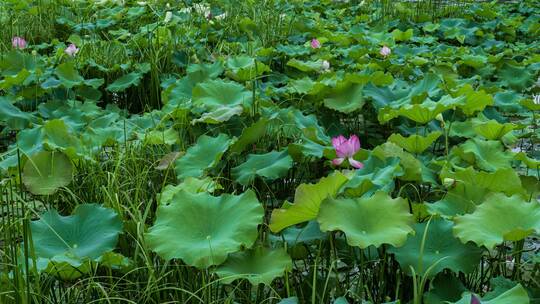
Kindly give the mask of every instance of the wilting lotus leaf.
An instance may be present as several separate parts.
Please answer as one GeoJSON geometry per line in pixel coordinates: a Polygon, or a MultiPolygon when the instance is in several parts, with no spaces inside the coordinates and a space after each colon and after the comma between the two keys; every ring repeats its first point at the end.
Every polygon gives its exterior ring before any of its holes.
{"type": "Polygon", "coordinates": [[[487,189],[480,187],[476,184],[466,183],[460,181],[456,181],[455,186],[447,192],[446,196],[441,200],[431,204],[427,204],[427,210],[432,214],[436,214],[446,218],[450,218],[455,216],[473,212],[476,208],[476,206],[481,204],[484,201],[485,197],[489,192],[487,189]]]}
{"type": "Polygon", "coordinates": [[[519,195],[508,197],[500,193],[496,193],[487,197],[484,203],[477,207],[476,211],[471,214],[456,217],[455,220],[454,234],[463,242],[471,241],[480,246],[484,246],[488,248],[492,248],[504,241],[518,241],[523,239],[531,234],[540,232],[540,205],[535,202],[529,202],[523,201],[519,195]]]}
{"type": "Polygon", "coordinates": [[[175,163],[177,176],[181,179],[188,177],[201,177],[206,170],[216,165],[219,161],[230,145],[232,141],[226,134],[221,134],[216,137],[212,137],[205,135],[199,137],[195,145],[186,150],[186,154],[180,158],[175,163]]]}
{"type": "Polygon", "coordinates": [[[237,279],[247,279],[252,285],[256,286],[260,284],[270,285],[274,279],[283,275],[286,270],[292,270],[292,261],[285,249],[270,249],[262,247],[257,247],[250,250],[239,252],[229,255],[225,263],[220,266],[216,269],[216,273],[222,280],[226,284],[230,283],[237,279]]]}
{"type": "Polygon", "coordinates": [[[503,145],[498,141],[494,141],[475,139],[471,139],[460,145],[455,151],[461,158],[470,164],[474,164],[479,168],[484,170],[493,172],[499,169],[511,168],[511,161],[513,160],[513,156],[507,153],[505,153],[503,145]]]}
{"type": "Polygon", "coordinates": [[[394,143],[403,148],[408,152],[418,154],[424,151],[434,142],[441,136],[441,132],[436,131],[431,133],[426,136],[416,135],[412,135],[408,137],[405,137],[400,134],[392,134],[388,139],[389,141],[394,143]]]}
{"type": "Polygon", "coordinates": [[[403,170],[400,165],[400,160],[396,157],[383,160],[371,155],[364,163],[363,161],[364,167],[360,170],[356,170],[349,180],[343,185],[342,190],[347,196],[359,197],[370,191],[374,192],[378,190],[382,190],[390,192],[394,189],[394,178],[401,176],[404,174],[403,170]]]}
{"type": "Polygon", "coordinates": [[[210,80],[197,84],[193,89],[193,103],[208,110],[215,110],[223,106],[232,107],[237,106],[250,107],[252,100],[252,93],[248,91],[240,84],[233,82],[218,79],[216,80],[210,80]]]}
{"type": "Polygon", "coordinates": [[[355,111],[361,109],[365,102],[362,92],[363,92],[363,85],[347,82],[338,84],[334,89],[331,90],[329,94],[324,100],[324,105],[329,108],[343,113],[350,113],[355,111]]]}
{"type": "Polygon", "coordinates": [[[292,165],[292,159],[286,150],[281,152],[274,151],[264,154],[257,155],[255,154],[250,154],[244,163],[232,169],[232,174],[236,181],[243,185],[247,186],[254,181],[256,176],[260,176],[269,180],[274,180],[285,175],[292,165]]]}
{"type": "Polygon", "coordinates": [[[24,167],[23,176],[23,182],[30,192],[36,195],[49,195],[54,193],[58,188],[66,186],[70,183],[73,177],[73,166],[70,160],[65,154],[58,152],[53,152],[43,151],[29,158],[24,167]]]}
{"type": "Polygon", "coordinates": [[[319,213],[317,219],[320,225],[322,231],[341,231],[345,233],[349,245],[364,248],[371,246],[378,247],[383,244],[389,244],[395,247],[399,247],[405,243],[408,234],[415,232],[411,227],[414,221],[413,216],[409,212],[409,208],[407,202],[402,198],[393,199],[384,192],[380,191],[371,196],[353,199],[348,199],[344,198],[340,199],[328,198],[321,204],[319,213]]]}
{"type": "Polygon", "coordinates": [[[515,127],[515,125],[511,123],[507,123],[501,124],[495,120],[490,120],[485,122],[474,124],[474,131],[479,135],[489,140],[500,140],[503,136],[512,131],[515,127]]]}
{"type": "Polygon", "coordinates": [[[316,218],[322,201],[328,197],[336,195],[341,187],[348,179],[346,176],[341,173],[336,171],[334,174],[323,178],[316,184],[302,184],[297,187],[293,204],[287,208],[275,209],[273,210],[269,226],[272,232],[276,233],[287,227],[307,221],[311,220],[316,218]]]}
{"type": "Polygon", "coordinates": [[[389,252],[394,253],[396,258],[400,265],[402,270],[411,275],[410,266],[415,269],[416,274],[432,277],[445,269],[449,269],[455,272],[460,272],[469,273],[475,269],[479,262],[483,250],[471,244],[463,244],[452,235],[453,222],[442,219],[436,219],[429,222],[415,224],[414,228],[415,232],[414,236],[408,238],[404,246],[400,248],[389,248],[389,252]],[[429,273],[425,271],[433,266],[429,273]]]}
{"type": "MultiPolygon", "coordinates": [[[[485,304],[495,304],[524,303],[529,303],[530,300],[527,292],[520,283],[516,285],[516,286],[512,288],[501,294],[495,298],[487,300],[482,299],[478,296],[476,296],[480,301],[480,303],[485,304]]],[[[471,300],[472,295],[470,293],[466,293],[459,301],[455,302],[447,302],[445,303],[462,304],[468,304],[473,303],[471,300]]]]}
{"type": "Polygon", "coordinates": [[[264,211],[255,194],[250,190],[238,196],[227,194],[216,197],[206,193],[191,193],[182,189],[174,195],[169,205],[162,204],[158,208],[155,222],[146,235],[146,239],[150,248],[156,252],[165,259],[182,259],[186,264],[200,268],[205,268],[223,263],[226,259],[228,254],[239,251],[243,247],[251,247],[257,238],[257,226],[262,223],[264,211]]]}
{"type": "Polygon", "coordinates": [[[456,169],[456,172],[443,172],[441,175],[441,179],[448,178],[452,178],[470,185],[474,185],[480,188],[484,188],[496,192],[502,192],[508,195],[523,193],[521,181],[516,171],[511,168],[501,169],[491,172],[476,171],[471,167],[464,169],[456,169]]]}
{"type": "Polygon", "coordinates": [[[192,124],[196,123],[201,122],[209,124],[218,124],[227,121],[233,117],[233,116],[242,114],[243,110],[243,106],[237,105],[239,106],[221,106],[210,112],[204,113],[200,118],[192,120],[192,124]]]}
{"type": "Polygon", "coordinates": [[[96,204],[83,204],[77,206],[72,215],[64,217],[58,214],[56,210],[52,210],[44,213],[38,221],[34,221],[30,223],[36,256],[40,258],[44,258],[56,263],[65,262],[72,266],[77,267],[81,265],[84,261],[99,261],[100,257],[107,252],[111,251],[115,248],[119,234],[122,230],[122,222],[118,215],[114,210],[102,207],[96,204]]]}

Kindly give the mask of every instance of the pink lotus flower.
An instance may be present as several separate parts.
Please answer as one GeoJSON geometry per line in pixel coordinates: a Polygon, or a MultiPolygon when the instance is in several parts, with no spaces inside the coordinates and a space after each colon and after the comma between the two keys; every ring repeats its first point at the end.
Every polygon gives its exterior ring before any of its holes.
{"type": "Polygon", "coordinates": [[[358,169],[362,169],[364,165],[361,162],[354,160],[353,156],[357,153],[360,148],[360,142],[359,138],[355,135],[353,135],[348,139],[341,135],[332,139],[332,144],[336,151],[337,158],[336,158],[331,162],[337,166],[341,165],[346,158],[348,160],[349,164],[358,169]]]}
{"type": "Polygon", "coordinates": [[[65,49],[65,53],[68,55],[73,57],[74,56],[79,52],[79,49],[74,45],[76,44],[71,44],[65,49]]]}
{"type": "Polygon", "coordinates": [[[390,55],[391,53],[391,49],[385,45],[385,46],[382,47],[379,53],[384,57],[386,57],[390,55]]]}
{"type": "Polygon", "coordinates": [[[12,44],[13,48],[18,49],[25,49],[27,45],[27,43],[25,39],[21,37],[16,36],[12,38],[12,44]]]}
{"type": "Polygon", "coordinates": [[[311,40],[311,46],[313,49],[317,49],[321,47],[321,44],[319,40],[315,38],[311,40]]]}

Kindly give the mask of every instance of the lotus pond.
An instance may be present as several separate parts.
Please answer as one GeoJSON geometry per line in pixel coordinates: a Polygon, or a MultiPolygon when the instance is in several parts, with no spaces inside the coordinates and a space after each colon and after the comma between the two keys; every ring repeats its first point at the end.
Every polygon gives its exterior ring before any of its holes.
{"type": "Polygon", "coordinates": [[[3,0],[0,9],[0,303],[419,303],[503,304],[540,303],[540,163],[538,122],[540,107],[540,2],[411,1],[262,0],[180,1],[3,0]]]}

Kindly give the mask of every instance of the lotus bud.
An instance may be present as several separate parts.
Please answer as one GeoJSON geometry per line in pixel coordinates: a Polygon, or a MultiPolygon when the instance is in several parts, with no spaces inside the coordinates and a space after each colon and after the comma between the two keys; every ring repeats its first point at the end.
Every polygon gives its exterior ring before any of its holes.
{"type": "Polygon", "coordinates": [[[25,39],[21,37],[17,37],[17,36],[12,38],[12,44],[13,48],[23,50],[21,49],[25,49],[27,45],[27,43],[25,39]]]}
{"type": "Polygon", "coordinates": [[[76,55],[79,51],[79,49],[74,45],[76,44],[71,44],[65,49],[65,53],[70,56],[72,57],[76,55]]]}
{"type": "Polygon", "coordinates": [[[446,126],[445,125],[445,123],[443,115],[440,113],[434,118],[440,122],[442,127],[446,126]]]}
{"type": "Polygon", "coordinates": [[[455,179],[451,178],[444,178],[443,181],[443,185],[448,188],[453,187],[455,185],[456,181],[455,179]]]}
{"type": "Polygon", "coordinates": [[[319,40],[315,38],[311,40],[310,44],[313,49],[316,49],[321,48],[321,44],[319,40]]]}
{"type": "Polygon", "coordinates": [[[326,71],[330,70],[330,65],[329,61],[325,60],[324,60],[321,65],[321,69],[322,71],[326,71]]]}
{"type": "Polygon", "coordinates": [[[166,23],[170,22],[171,18],[172,20],[172,16],[173,16],[171,11],[167,11],[165,15],[164,23],[166,23]]]}

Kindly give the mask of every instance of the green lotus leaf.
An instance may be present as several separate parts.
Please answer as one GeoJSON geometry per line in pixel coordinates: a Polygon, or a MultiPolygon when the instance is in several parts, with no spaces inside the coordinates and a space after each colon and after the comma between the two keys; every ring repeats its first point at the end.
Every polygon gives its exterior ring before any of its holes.
{"type": "Polygon", "coordinates": [[[251,247],[258,236],[257,226],[262,223],[264,211],[254,192],[250,190],[240,195],[224,194],[218,197],[212,196],[206,193],[191,193],[183,189],[175,193],[169,205],[161,204],[158,208],[155,222],[146,235],[146,240],[150,248],[166,260],[181,259],[187,264],[201,269],[220,264],[226,260],[228,254],[239,251],[243,247],[251,247]]]}
{"type": "Polygon", "coordinates": [[[480,205],[485,199],[485,197],[490,191],[475,184],[465,183],[460,181],[456,181],[455,185],[452,189],[448,191],[444,198],[434,203],[427,205],[428,213],[440,215],[446,218],[451,218],[455,216],[473,212],[479,204],[480,205]]]}
{"type": "Polygon", "coordinates": [[[67,186],[71,181],[73,177],[73,166],[70,160],[65,154],[58,152],[54,152],[42,151],[29,158],[24,167],[23,174],[23,182],[28,190],[33,194],[38,195],[49,195],[54,193],[59,188],[67,186]]]}
{"type": "Polygon", "coordinates": [[[515,125],[511,123],[506,123],[502,124],[494,120],[488,120],[488,121],[481,123],[474,124],[474,131],[479,135],[489,140],[500,140],[508,133],[515,129],[515,125]]]}
{"type": "Polygon", "coordinates": [[[408,234],[415,232],[411,226],[414,220],[413,215],[409,213],[409,208],[405,199],[401,198],[393,199],[384,192],[380,191],[371,196],[353,199],[344,198],[340,199],[328,198],[321,204],[319,213],[317,217],[320,227],[322,231],[341,231],[345,233],[347,242],[350,246],[357,246],[363,249],[372,246],[378,247],[383,244],[389,244],[395,247],[398,247],[404,244],[408,234]]]}
{"type": "Polygon", "coordinates": [[[298,297],[291,297],[283,299],[277,304],[298,304],[299,302],[298,297]]]}
{"type": "Polygon", "coordinates": [[[388,139],[389,141],[394,143],[403,148],[410,153],[418,154],[424,151],[443,134],[438,131],[427,134],[427,136],[416,135],[412,135],[408,137],[405,137],[399,134],[392,134],[388,139]]]}
{"type": "Polygon", "coordinates": [[[457,106],[463,103],[464,97],[453,98],[449,95],[445,95],[437,103],[429,99],[422,103],[412,104],[406,104],[398,109],[388,108],[383,108],[379,113],[378,118],[381,123],[385,123],[394,118],[400,116],[405,117],[420,124],[426,124],[436,118],[436,116],[447,110],[457,106]]]}
{"type": "Polygon", "coordinates": [[[295,226],[289,227],[284,230],[278,235],[270,235],[269,238],[274,241],[283,241],[287,242],[288,246],[291,247],[296,245],[300,243],[311,243],[315,241],[320,240],[326,239],[327,234],[320,231],[320,228],[318,222],[314,220],[310,220],[304,227],[297,227],[295,226]]]}
{"type": "Polygon", "coordinates": [[[417,181],[422,180],[422,166],[421,162],[408,152],[403,151],[403,149],[397,145],[391,142],[387,142],[381,145],[380,145],[373,149],[372,154],[382,160],[396,157],[400,159],[400,164],[404,170],[404,174],[400,178],[404,180],[411,181],[417,181]]]}
{"type": "Polygon", "coordinates": [[[217,275],[221,278],[223,283],[228,284],[237,279],[247,279],[252,285],[257,286],[260,284],[271,285],[272,281],[278,277],[283,276],[284,272],[292,269],[292,261],[285,249],[269,249],[262,247],[258,247],[249,250],[232,254],[227,258],[225,263],[219,266],[216,270],[217,275]]]}
{"type": "Polygon", "coordinates": [[[391,33],[395,41],[405,41],[410,40],[413,36],[413,29],[409,29],[405,31],[404,32],[398,29],[394,29],[391,33]]]}
{"type": "Polygon", "coordinates": [[[317,71],[321,70],[323,60],[311,61],[301,61],[293,58],[287,62],[287,66],[289,66],[297,69],[303,72],[310,72],[317,71]]]}
{"type": "Polygon", "coordinates": [[[107,90],[111,92],[116,92],[114,93],[122,92],[129,88],[130,87],[134,86],[138,86],[144,75],[144,73],[138,72],[132,72],[122,76],[109,85],[107,86],[107,90]]]}
{"type": "Polygon", "coordinates": [[[179,179],[183,179],[187,177],[201,177],[208,169],[213,167],[217,164],[232,142],[232,139],[225,134],[220,134],[216,137],[212,137],[205,135],[200,136],[194,146],[188,148],[185,155],[176,160],[175,165],[177,175],[179,179]]]}
{"type": "Polygon", "coordinates": [[[288,84],[288,88],[291,93],[306,94],[310,94],[315,87],[317,83],[318,82],[315,82],[310,78],[306,76],[306,77],[299,79],[294,80],[289,82],[288,84]]]}
{"type": "Polygon", "coordinates": [[[390,158],[382,160],[372,155],[364,163],[363,161],[364,167],[360,170],[356,170],[349,180],[345,183],[341,189],[342,192],[351,197],[359,197],[369,192],[374,192],[380,190],[391,192],[394,187],[394,178],[401,176],[404,174],[399,158],[390,158]]]}
{"type": "Polygon", "coordinates": [[[232,71],[227,72],[227,76],[237,81],[243,82],[254,79],[254,78],[262,75],[266,72],[270,72],[271,70],[268,66],[263,63],[259,61],[255,61],[255,59],[251,57],[240,55],[242,56],[232,57],[227,60],[227,67],[232,71]]]}
{"type": "Polygon", "coordinates": [[[191,124],[195,124],[201,122],[209,124],[218,124],[227,121],[233,117],[233,116],[242,114],[243,110],[243,106],[237,105],[239,106],[221,106],[210,112],[204,113],[200,118],[192,120],[191,124]]]}
{"type": "Polygon", "coordinates": [[[444,272],[438,274],[431,282],[431,287],[430,291],[424,294],[424,302],[427,304],[433,304],[448,303],[444,301],[458,301],[461,297],[463,292],[467,291],[463,284],[453,273],[448,272],[444,272]]]}
{"type": "MultiPolygon", "coordinates": [[[[530,300],[527,291],[521,284],[517,284],[516,286],[510,289],[496,297],[492,299],[486,300],[477,296],[476,297],[480,299],[480,303],[485,304],[496,304],[521,303],[526,304],[530,303],[530,300]]],[[[472,296],[470,293],[466,293],[459,301],[455,302],[447,302],[445,303],[458,304],[469,304],[473,302],[471,300],[472,296]]]]}
{"type": "Polygon", "coordinates": [[[475,91],[470,84],[467,84],[458,90],[456,95],[465,97],[464,103],[459,105],[459,108],[463,111],[465,115],[470,116],[479,111],[483,111],[487,105],[488,106],[493,105],[494,101],[493,96],[487,93],[483,90],[479,91],[475,91]]]}
{"type": "Polygon", "coordinates": [[[250,108],[252,101],[252,93],[248,91],[240,84],[233,82],[218,79],[216,80],[208,80],[198,84],[194,87],[192,92],[193,98],[193,103],[208,110],[215,110],[221,107],[227,107],[242,106],[246,108],[250,108]]]}
{"type": "Polygon", "coordinates": [[[508,63],[506,63],[499,72],[498,77],[503,85],[508,87],[518,92],[521,92],[534,83],[534,74],[530,72],[527,68],[508,63]]]}
{"type": "Polygon", "coordinates": [[[487,57],[482,55],[476,55],[468,54],[463,56],[462,55],[460,62],[465,65],[475,68],[475,69],[483,67],[487,62],[487,57]]]}
{"type": "Polygon", "coordinates": [[[0,124],[5,125],[14,130],[21,130],[26,128],[30,126],[31,122],[36,119],[33,115],[22,111],[17,107],[11,103],[7,97],[0,96],[0,124]]]}
{"type": "Polygon", "coordinates": [[[266,134],[268,122],[270,121],[266,118],[261,118],[250,126],[242,130],[242,133],[238,139],[231,145],[230,150],[233,153],[240,153],[245,150],[247,146],[256,142],[262,137],[266,134]]]}
{"type": "Polygon", "coordinates": [[[176,143],[180,140],[179,137],[178,132],[172,128],[169,128],[163,131],[161,130],[156,130],[148,131],[140,135],[144,141],[145,144],[156,145],[172,145],[176,143]]]}
{"type": "Polygon", "coordinates": [[[210,178],[207,177],[203,179],[201,179],[190,177],[188,177],[178,185],[168,185],[164,187],[162,191],[158,196],[157,200],[159,204],[165,204],[167,205],[171,203],[173,198],[176,193],[182,190],[193,193],[202,193],[200,192],[212,193],[218,189],[222,189],[221,185],[216,182],[210,178]]]}
{"type": "Polygon", "coordinates": [[[32,233],[32,238],[34,245],[35,253],[38,258],[43,258],[55,263],[65,262],[74,267],[78,267],[86,261],[99,261],[103,254],[113,250],[116,246],[118,236],[122,230],[122,221],[118,215],[114,210],[102,207],[96,204],[81,204],[76,207],[71,216],[62,216],[58,214],[56,210],[51,210],[41,215],[39,220],[31,222],[30,226],[32,233]]]}
{"type": "Polygon", "coordinates": [[[464,169],[456,169],[456,172],[443,172],[441,175],[441,179],[448,178],[452,178],[469,185],[474,185],[480,188],[484,188],[494,192],[502,192],[508,195],[521,194],[523,191],[521,181],[517,173],[511,168],[501,169],[491,172],[476,171],[471,167],[464,169]]]}
{"type": "Polygon", "coordinates": [[[493,248],[504,241],[519,241],[531,234],[540,232],[540,205],[524,201],[519,195],[508,197],[500,193],[495,193],[486,198],[485,202],[476,208],[475,212],[455,218],[454,234],[463,242],[471,241],[480,246],[484,246],[488,248],[493,248]]]}
{"type": "Polygon", "coordinates": [[[482,249],[471,244],[463,244],[457,239],[452,236],[453,222],[442,219],[436,219],[423,223],[415,224],[414,228],[415,232],[414,236],[408,238],[406,243],[401,248],[389,248],[389,252],[394,254],[403,271],[411,275],[410,267],[413,267],[417,275],[432,277],[441,272],[445,269],[449,269],[455,272],[462,272],[467,274],[473,271],[479,263],[482,252],[482,249]],[[427,271],[432,265],[429,274],[427,271]]]}
{"type": "Polygon", "coordinates": [[[339,83],[335,88],[330,91],[328,96],[323,101],[325,106],[331,109],[344,113],[349,113],[353,112],[362,108],[365,102],[363,95],[363,85],[348,82],[339,83]]]}
{"type": "Polygon", "coordinates": [[[59,79],[61,83],[64,87],[69,89],[82,84],[84,82],[84,78],[78,73],[74,66],[74,61],[70,61],[61,64],[56,68],[55,72],[59,79]]]}
{"type": "Polygon", "coordinates": [[[278,232],[287,227],[304,222],[315,219],[319,211],[320,206],[323,200],[330,196],[335,196],[341,187],[348,179],[345,175],[337,171],[333,174],[322,178],[315,184],[302,184],[298,186],[295,193],[294,204],[287,208],[275,209],[273,210],[269,226],[271,231],[275,233],[278,232]]]}
{"type": "Polygon", "coordinates": [[[511,161],[513,160],[513,156],[505,152],[503,146],[500,141],[494,141],[475,139],[470,139],[454,150],[461,158],[470,164],[474,164],[481,169],[492,172],[500,169],[511,168],[511,161]]]}
{"type": "Polygon", "coordinates": [[[255,179],[257,175],[268,180],[274,180],[284,176],[292,166],[293,161],[286,150],[281,152],[274,151],[264,154],[257,155],[255,154],[250,154],[244,163],[232,169],[232,174],[237,182],[245,186],[250,185],[255,179]]]}

